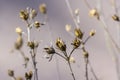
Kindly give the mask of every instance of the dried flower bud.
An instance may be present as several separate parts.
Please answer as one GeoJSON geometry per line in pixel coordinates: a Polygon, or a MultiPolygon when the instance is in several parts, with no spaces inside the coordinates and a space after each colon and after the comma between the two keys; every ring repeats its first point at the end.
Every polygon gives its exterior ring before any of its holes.
{"type": "Polygon", "coordinates": [[[18,27],[16,28],[16,32],[18,35],[22,35],[22,29],[18,27]]]}
{"type": "Polygon", "coordinates": [[[54,54],[55,52],[54,48],[52,47],[48,47],[43,49],[47,52],[46,53],[50,54],[54,54]]]}
{"type": "Polygon", "coordinates": [[[89,34],[90,36],[94,36],[96,32],[97,31],[92,29],[89,34]]]}
{"type": "Polygon", "coordinates": [[[74,57],[70,57],[69,61],[72,63],[75,63],[75,61],[74,57]]]}
{"type": "Polygon", "coordinates": [[[9,69],[8,71],[8,75],[11,77],[15,76],[14,75],[14,71],[9,69]]]}
{"type": "Polygon", "coordinates": [[[120,21],[119,16],[117,16],[116,14],[112,16],[112,19],[115,21],[120,21]]]}
{"type": "Polygon", "coordinates": [[[23,44],[23,40],[21,36],[19,36],[16,41],[14,47],[15,45],[15,49],[20,49],[21,48],[23,44]]]}
{"type": "Polygon", "coordinates": [[[19,14],[21,19],[26,20],[29,18],[29,15],[27,11],[25,10],[21,10],[19,14]]]}
{"type": "Polygon", "coordinates": [[[35,21],[34,24],[35,28],[39,29],[38,28],[40,27],[40,23],[37,21],[35,21]]]}
{"type": "Polygon", "coordinates": [[[32,49],[36,48],[35,47],[35,45],[33,41],[30,42],[29,41],[27,45],[32,49]]]}
{"type": "Polygon", "coordinates": [[[89,16],[93,17],[97,17],[98,20],[99,18],[99,14],[96,9],[93,9],[89,11],[89,16]]]}
{"type": "Polygon", "coordinates": [[[65,28],[68,33],[71,29],[71,25],[67,24],[65,27],[65,28]]]}
{"type": "Polygon", "coordinates": [[[34,19],[37,15],[37,13],[35,9],[32,9],[30,15],[29,15],[31,19],[34,19]]]}
{"type": "Polygon", "coordinates": [[[84,57],[87,58],[89,57],[89,55],[87,51],[84,51],[83,54],[84,57]]]}
{"type": "Polygon", "coordinates": [[[82,39],[83,35],[82,31],[78,28],[77,27],[74,31],[76,37],[77,37],[81,39],[82,39]]]}
{"type": "Polygon", "coordinates": [[[75,47],[73,48],[78,48],[80,46],[81,42],[78,38],[74,38],[76,39],[72,42],[74,43],[70,43],[75,47]]]}
{"type": "Polygon", "coordinates": [[[46,14],[47,13],[46,4],[44,4],[44,3],[40,5],[39,8],[40,12],[44,14],[46,14]]]}
{"type": "Polygon", "coordinates": [[[66,51],[66,45],[59,37],[56,41],[56,46],[62,51],[66,51]]]}
{"type": "Polygon", "coordinates": [[[30,70],[28,74],[26,71],[25,76],[26,80],[31,80],[32,76],[33,76],[33,72],[31,71],[30,70]]]}
{"type": "Polygon", "coordinates": [[[79,9],[76,9],[75,11],[75,15],[78,16],[79,14],[79,9]]]}
{"type": "Polygon", "coordinates": [[[23,80],[23,78],[21,77],[17,77],[16,80],[23,80]]]}

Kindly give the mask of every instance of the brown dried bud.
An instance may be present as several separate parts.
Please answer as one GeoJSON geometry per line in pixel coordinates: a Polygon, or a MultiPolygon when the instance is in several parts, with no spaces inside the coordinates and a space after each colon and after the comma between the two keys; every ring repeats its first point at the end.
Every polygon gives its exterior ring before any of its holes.
{"type": "Polygon", "coordinates": [[[62,51],[66,51],[66,45],[59,37],[56,41],[56,46],[62,51]]]}
{"type": "Polygon", "coordinates": [[[40,27],[40,23],[37,21],[35,21],[34,24],[35,28],[39,29],[38,28],[40,27]]]}
{"type": "Polygon", "coordinates": [[[26,20],[29,18],[29,15],[27,11],[25,10],[21,10],[19,14],[21,19],[26,20]]]}
{"type": "Polygon", "coordinates": [[[76,39],[72,42],[74,43],[70,43],[75,47],[73,48],[78,48],[80,46],[81,42],[78,38],[74,38],[76,39]]]}
{"type": "Polygon", "coordinates": [[[31,19],[34,19],[37,15],[37,13],[35,9],[32,9],[30,16],[31,19]]]}
{"type": "Polygon", "coordinates": [[[14,75],[14,71],[9,69],[8,71],[8,75],[11,77],[15,76],[14,75]]]}
{"type": "Polygon", "coordinates": [[[78,28],[77,27],[74,31],[76,37],[77,37],[81,39],[82,39],[83,35],[82,31],[78,28]]]}
{"type": "Polygon", "coordinates": [[[29,41],[27,45],[32,49],[36,48],[35,47],[35,45],[33,41],[30,42],[29,41]]]}
{"type": "Polygon", "coordinates": [[[116,14],[112,16],[112,19],[115,21],[120,21],[119,16],[117,16],[116,14]]]}
{"type": "Polygon", "coordinates": [[[44,14],[46,14],[47,13],[46,4],[44,4],[44,3],[40,5],[39,8],[40,12],[44,14]]]}
{"type": "Polygon", "coordinates": [[[52,47],[48,47],[43,49],[47,52],[46,53],[50,54],[54,54],[55,52],[54,48],[52,47]]]}
{"type": "Polygon", "coordinates": [[[92,17],[97,17],[98,20],[99,18],[99,14],[96,9],[93,9],[89,11],[89,16],[92,17]]]}
{"type": "Polygon", "coordinates": [[[25,78],[28,80],[30,79],[31,80],[32,76],[33,76],[33,72],[31,71],[30,70],[28,74],[26,71],[25,75],[25,78]]]}
{"type": "Polygon", "coordinates": [[[84,51],[83,54],[84,57],[87,58],[89,57],[89,55],[87,51],[84,51]]]}

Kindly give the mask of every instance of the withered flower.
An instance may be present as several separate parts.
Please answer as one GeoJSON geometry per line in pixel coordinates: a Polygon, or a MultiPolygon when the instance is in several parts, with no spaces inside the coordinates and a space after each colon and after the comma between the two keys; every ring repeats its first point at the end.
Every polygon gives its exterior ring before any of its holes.
{"type": "Polygon", "coordinates": [[[90,36],[94,36],[96,32],[97,31],[92,29],[89,34],[90,36]]]}
{"type": "Polygon", "coordinates": [[[89,57],[89,55],[87,51],[84,51],[83,54],[84,57],[87,58],[89,57]]]}
{"type": "Polygon", "coordinates": [[[65,26],[66,31],[69,32],[71,29],[71,25],[67,24],[65,26]]]}
{"type": "Polygon", "coordinates": [[[81,32],[80,28],[76,28],[74,31],[76,37],[77,37],[81,39],[82,39],[83,35],[82,30],[81,32]]]}
{"type": "Polygon", "coordinates": [[[97,17],[98,20],[99,18],[99,14],[96,9],[91,9],[89,12],[89,16],[92,17],[97,17]]]}
{"type": "Polygon", "coordinates": [[[47,13],[46,4],[44,4],[44,3],[40,5],[39,8],[40,12],[44,14],[46,14],[47,13]]]}
{"type": "Polygon", "coordinates": [[[63,39],[58,38],[56,41],[56,46],[62,51],[66,51],[66,44],[61,40],[63,39]]]}
{"type": "Polygon", "coordinates": [[[16,41],[14,46],[16,47],[14,48],[19,50],[22,46],[23,44],[23,41],[22,36],[19,36],[16,41]]]}
{"type": "Polygon", "coordinates": [[[8,75],[11,77],[15,76],[14,75],[14,71],[9,69],[8,71],[8,75]]]}
{"type": "Polygon", "coordinates": [[[50,54],[54,54],[55,52],[54,48],[52,47],[48,47],[43,49],[47,52],[46,53],[50,54]]]}
{"type": "Polygon", "coordinates": [[[29,16],[29,13],[25,10],[21,10],[19,14],[21,19],[26,20],[24,21],[28,20],[29,16]]]}
{"type": "Polygon", "coordinates": [[[119,16],[117,16],[116,14],[112,16],[112,19],[115,21],[120,21],[119,16]]]}
{"type": "Polygon", "coordinates": [[[30,71],[27,73],[26,71],[25,76],[26,80],[31,80],[32,76],[33,76],[33,72],[31,71],[30,71]]]}
{"type": "Polygon", "coordinates": [[[78,38],[75,38],[73,42],[73,43],[70,44],[74,46],[74,48],[78,48],[80,46],[81,42],[78,38]]]}

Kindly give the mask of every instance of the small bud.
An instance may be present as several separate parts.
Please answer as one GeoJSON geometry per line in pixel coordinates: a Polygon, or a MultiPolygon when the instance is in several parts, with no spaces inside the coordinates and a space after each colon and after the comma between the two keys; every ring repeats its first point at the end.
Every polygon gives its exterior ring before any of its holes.
{"type": "Polygon", "coordinates": [[[11,77],[15,76],[14,75],[14,71],[9,69],[8,71],[8,75],[11,77]]]}
{"type": "Polygon", "coordinates": [[[74,31],[76,37],[77,37],[81,39],[82,39],[83,35],[82,31],[78,28],[77,27],[74,31]]]}
{"type": "Polygon", "coordinates": [[[78,38],[74,38],[76,39],[73,41],[74,42],[70,44],[74,46],[74,48],[78,48],[80,46],[81,42],[78,38]]]}
{"type": "Polygon", "coordinates": [[[120,21],[119,16],[117,16],[116,14],[112,16],[112,19],[115,21],[120,21]]]}
{"type": "Polygon", "coordinates": [[[92,29],[89,34],[90,36],[94,36],[96,32],[97,31],[92,29]]]}
{"type": "Polygon", "coordinates": [[[23,40],[21,36],[19,36],[16,41],[14,47],[15,45],[15,49],[20,49],[21,48],[23,44],[23,40]]]}
{"type": "Polygon", "coordinates": [[[30,70],[28,74],[26,71],[25,76],[26,80],[31,80],[32,76],[33,76],[33,72],[31,71],[30,70]]]}
{"type": "Polygon", "coordinates": [[[26,21],[29,17],[29,15],[27,11],[25,10],[21,10],[19,14],[21,19],[25,20],[26,21]]]}
{"type": "Polygon", "coordinates": [[[44,4],[44,3],[40,5],[39,8],[40,12],[44,14],[46,14],[47,13],[46,4],[44,4]]]}
{"type": "Polygon", "coordinates": [[[65,27],[65,28],[68,33],[71,29],[71,25],[67,24],[65,27]]]}
{"type": "Polygon", "coordinates": [[[89,57],[89,55],[87,51],[84,51],[83,54],[84,57],[87,58],[89,57]]]}
{"type": "Polygon", "coordinates": [[[76,9],[75,11],[75,15],[78,16],[79,14],[79,9],[76,9]]]}
{"type": "Polygon", "coordinates": [[[59,37],[56,41],[56,46],[62,51],[66,51],[66,45],[59,37]]]}
{"type": "Polygon", "coordinates": [[[74,57],[70,57],[69,61],[72,63],[75,63],[75,61],[74,57]]]}
{"type": "Polygon", "coordinates": [[[39,29],[38,28],[40,27],[40,23],[37,21],[35,21],[34,24],[35,28],[39,29]]]}
{"type": "Polygon", "coordinates": [[[30,14],[30,18],[33,19],[37,16],[37,13],[35,9],[32,9],[30,14]]]}
{"type": "Polygon", "coordinates": [[[48,47],[43,49],[47,52],[46,53],[50,54],[54,54],[55,52],[54,48],[52,47],[48,47]]]}
{"type": "Polygon", "coordinates": [[[16,28],[16,32],[18,35],[22,35],[22,29],[18,27],[16,28]]]}
{"type": "Polygon", "coordinates": [[[99,18],[99,14],[96,9],[93,9],[89,11],[89,16],[92,17],[97,17],[98,20],[99,18]]]}

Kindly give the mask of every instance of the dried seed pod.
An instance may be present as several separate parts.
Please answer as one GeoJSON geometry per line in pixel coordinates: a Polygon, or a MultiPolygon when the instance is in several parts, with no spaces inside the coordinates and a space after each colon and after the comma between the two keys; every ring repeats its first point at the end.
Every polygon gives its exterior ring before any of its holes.
{"type": "Polygon", "coordinates": [[[16,41],[14,47],[15,45],[15,49],[20,49],[21,48],[23,44],[23,40],[21,36],[19,36],[16,41]]]}
{"type": "Polygon", "coordinates": [[[22,35],[22,29],[18,27],[17,26],[16,30],[15,30],[18,35],[22,35]]]}
{"type": "Polygon", "coordinates": [[[84,57],[87,58],[89,57],[89,55],[87,51],[84,51],[83,54],[84,57]]]}
{"type": "Polygon", "coordinates": [[[21,19],[26,20],[24,21],[28,20],[29,16],[28,12],[25,10],[21,10],[19,14],[21,19]]]}
{"type": "Polygon", "coordinates": [[[62,51],[66,51],[66,45],[59,37],[56,41],[56,46],[62,51]]]}
{"type": "Polygon", "coordinates": [[[79,9],[75,9],[75,15],[78,16],[80,12],[79,9]]]}
{"type": "Polygon", "coordinates": [[[90,36],[94,36],[96,32],[97,31],[92,29],[89,34],[90,36]]]}
{"type": "Polygon", "coordinates": [[[48,47],[43,49],[47,52],[46,53],[50,54],[54,54],[55,52],[54,48],[52,47],[48,47]]]}
{"type": "Polygon", "coordinates": [[[39,29],[38,28],[40,27],[40,23],[37,21],[35,21],[34,24],[35,28],[39,29]]]}
{"type": "Polygon", "coordinates": [[[47,13],[46,4],[44,4],[44,3],[40,5],[39,8],[40,12],[44,14],[46,14],[47,13]]]}
{"type": "Polygon", "coordinates": [[[75,61],[74,57],[70,57],[69,61],[72,63],[75,63],[75,61]]]}
{"type": "Polygon", "coordinates": [[[81,39],[82,39],[83,35],[82,31],[78,28],[77,27],[74,31],[76,37],[77,37],[81,39]]]}
{"type": "Polygon", "coordinates": [[[9,69],[8,71],[8,75],[11,77],[15,76],[14,75],[14,71],[9,69]]]}
{"type": "Polygon", "coordinates": [[[74,46],[74,48],[78,48],[80,46],[81,42],[78,38],[75,38],[73,42],[73,43],[70,44],[74,46]]]}
{"type": "Polygon", "coordinates": [[[35,47],[35,45],[33,41],[30,42],[29,41],[27,45],[32,49],[36,48],[35,47]]]}
{"type": "Polygon", "coordinates": [[[33,72],[31,71],[30,71],[27,73],[26,71],[25,76],[26,80],[31,80],[32,76],[33,76],[33,72]]]}
{"type": "Polygon", "coordinates": [[[116,14],[112,16],[112,19],[115,21],[120,21],[119,16],[117,16],[116,14]]]}

